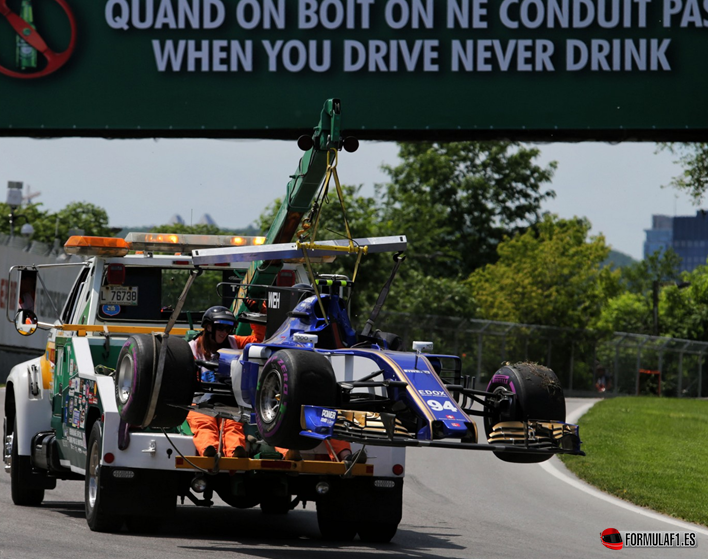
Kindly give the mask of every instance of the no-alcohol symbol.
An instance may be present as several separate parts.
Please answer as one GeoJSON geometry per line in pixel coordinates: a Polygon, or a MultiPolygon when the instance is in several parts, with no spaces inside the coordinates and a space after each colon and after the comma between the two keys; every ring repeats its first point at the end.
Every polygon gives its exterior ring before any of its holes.
{"type": "Polygon", "coordinates": [[[65,13],[71,29],[71,37],[68,47],[62,52],[56,52],[50,49],[40,32],[35,28],[31,0],[22,0],[19,14],[12,11],[7,4],[8,0],[0,0],[0,16],[5,17],[12,27],[17,35],[16,65],[19,70],[13,70],[0,65],[0,73],[14,78],[27,79],[39,78],[55,72],[66,63],[74,51],[76,39],[76,22],[70,7],[65,0],[54,0],[65,13]],[[46,64],[39,70],[33,72],[33,69],[41,66],[37,59],[39,54],[46,60],[46,64]]]}

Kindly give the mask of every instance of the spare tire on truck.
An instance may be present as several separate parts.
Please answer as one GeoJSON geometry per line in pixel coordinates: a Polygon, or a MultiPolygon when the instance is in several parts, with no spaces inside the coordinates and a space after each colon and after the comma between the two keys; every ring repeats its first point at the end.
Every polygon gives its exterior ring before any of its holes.
{"type": "Polygon", "coordinates": [[[255,408],[257,426],[262,437],[269,445],[291,449],[308,450],[317,446],[321,441],[317,439],[301,436],[300,414],[302,405],[311,405],[329,407],[335,407],[337,388],[334,372],[328,359],[315,351],[286,349],[275,352],[264,365],[257,384],[255,408]]]}
{"type": "MultiPolygon", "coordinates": [[[[488,438],[497,423],[509,421],[544,420],[565,421],[565,400],[561,384],[554,372],[545,366],[523,362],[525,363],[506,364],[495,373],[487,387],[487,392],[512,391],[516,396],[513,405],[501,408],[487,407],[492,412],[484,418],[485,431],[488,438]]],[[[550,459],[550,455],[508,452],[493,452],[497,457],[504,461],[516,463],[538,463],[550,459]]],[[[494,398],[487,396],[487,403],[494,398]]]]}
{"type": "Polygon", "coordinates": [[[196,387],[196,365],[190,346],[183,338],[172,336],[165,337],[148,334],[140,334],[130,336],[122,348],[117,361],[115,391],[116,402],[121,418],[127,423],[133,425],[143,425],[151,401],[157,373],[159,358],[163,343],[167,343],[165,362],[153,418],[145,427],[160,427],[169,428],[182,425],[189,411],[173,405],[187,406],[191,404],[196,387]]]}

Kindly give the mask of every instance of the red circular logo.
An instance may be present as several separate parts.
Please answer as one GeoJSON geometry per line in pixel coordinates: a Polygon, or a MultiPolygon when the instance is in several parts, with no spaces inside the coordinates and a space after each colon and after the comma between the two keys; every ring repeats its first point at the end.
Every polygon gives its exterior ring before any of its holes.
{"type": "Polygon", "coordinates": [[[66,0],[53,0],[62,8],[66,15],[71,29],[71,38],[67,49],[62,52],[56,52],[50,49],[41,35],[34,27],[30,18],[22,17],[11,10],[7,5],[7,0],[0,0],[0,16],[5,17],[19,37],[24,41],[24,47],[32,53],[32,49],[43,56],[46,60],[46,64],[43,69],[35,72],[19,72],[0,66],[0,73],[14,78],[27,79],[39,78],[52,73],[60,68],[67,62],[74,50],[76,39],[76,24],[74,16],[66,0]]]}

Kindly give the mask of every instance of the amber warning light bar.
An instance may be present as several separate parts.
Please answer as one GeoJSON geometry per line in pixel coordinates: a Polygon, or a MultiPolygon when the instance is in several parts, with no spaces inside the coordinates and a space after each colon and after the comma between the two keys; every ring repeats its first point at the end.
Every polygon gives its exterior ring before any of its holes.
{"type": "Polygon", "coordinates": [[[69,254],[87,256],[122,257],[133,251],[163,252],[172,254],[190,252],[197,249],[235,247],[261,245],[265,244],[265,237],[217,235],[176,234],[164,233],[129,233],[125,239],[108,237],[72,236],[65,244],[65,252],[69,254]]]}

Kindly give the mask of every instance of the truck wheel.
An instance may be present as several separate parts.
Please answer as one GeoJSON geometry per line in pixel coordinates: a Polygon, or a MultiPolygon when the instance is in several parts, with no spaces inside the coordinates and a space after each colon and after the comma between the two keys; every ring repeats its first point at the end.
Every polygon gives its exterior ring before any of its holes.
{"type": "Polygon", "coordinates": [[[397,531],[398,523],[386,522],[360,522],[358,530],[359,536],[362,541],[370,543],[389,543],[397,531]]]}
{"type": "MultiPolygon", "coordinates": [[[[130,337],[122,348],[118,358],[117,377],[115,388],[116,403],[121,417],[126,423],[133,425],[142,425],[148,410],[152,396],[153,384],[163,339],[147,334],[138,334],[130,337]]],[[[195,390],[196,372],[193,354],[189,345],[184,339],[174,336],[169,336],[163,376],[154,416],[146,427],[174,427],[182,424],[189,411],[173,405],[187,406],[191,403],[195,390]]]]}
{"type": "Polygon", "coordinates": [[[17,434],[18,434],[17,421],[15,421],[12,441],[11,454],[11,495],[14,504],[18,506],[38,506],[42,503],[45,493],[44,489],[34,487],[31,479],[33,475],[29,457],[19,456],[17,434]]]}
{"type": "Polygon", "coordinates": [[[88,525],[92,531],[103,532],[118,532],[123,525],[123,518],[111,510],[110,503],[104,502],[100,478],[101,472],[100,464],[102,447],[102,421],[96,421],[91,430],[87,452],[85,482],[85,512],[88,525]]]}
{"type": "Polygon", "coordinates": [[[260,375],[257,387],[255,405],[257,426],[263,438],[269,445],[300,450],[310,450],[319,444],[320,440],[301,436],[300,414],[302,405],[311,405],[333,407],[335,403],[337,386],[332,366],[327,358],[313,351],[287,349],[278,351],[266,362],[260,375]]]}
{"type": "MultiPolygon", "coordinates": [[[[517,363],[513,365],[506,365],[497,371],[487,387],[488,393],[509,390],[517,395],[512,406],[505,408],[491,408],[492,414],[484,418],[485,431],[488,437],[497,423],[505,421],[548,420],[565,421],[565,401],[561,385],[555,373],[549,368],[533,363],[517,363]]],[[[503,461],[517,463],[538,463],[550,459],[550,455],[540,455],[509,452],[495,452],[494,454],[503,461]]]]}
{"type": "Polygon", "coordinates": [[[318,506],[317,511],[317,517],[319,529],[322,536],[325,540],[346,542],[351,541],[355,538],[357,532],[357,528],[355,524],[351,522],[343,521],[335,515],[326,512],[318,506]]]}

